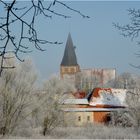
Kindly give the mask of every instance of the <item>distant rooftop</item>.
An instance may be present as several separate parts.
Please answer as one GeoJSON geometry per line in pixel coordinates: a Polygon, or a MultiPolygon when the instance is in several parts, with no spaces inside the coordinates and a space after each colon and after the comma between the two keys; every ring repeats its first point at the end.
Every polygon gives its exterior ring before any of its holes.
{"type": "Polygon", "coordinates": [[[77,66],[78,65],[76,56],[75,52],[75,48],[74,48],[71,36],[71,34],[69,33],[66,44],[63,58],[61,64],[61,66],[77,66]]]}
{"type": "Polygon", "coordinates": [[[68,112],[84,112],[82,111],[87,112],[89,112],[98,111],[96,112],[101,111],[107,112],[110,111],[114,111],[127,110],[124,108],[62,108],[63,111],[68,112]]]}
{"type": "Polygon", "coordinates": [[[67,99],[63,101],[63,104],[72,104],[70,105],[74,104],[76,105],[77,104],[88,105],[89,104],[88,100],[84,98],[85,99],[67,99]]]}

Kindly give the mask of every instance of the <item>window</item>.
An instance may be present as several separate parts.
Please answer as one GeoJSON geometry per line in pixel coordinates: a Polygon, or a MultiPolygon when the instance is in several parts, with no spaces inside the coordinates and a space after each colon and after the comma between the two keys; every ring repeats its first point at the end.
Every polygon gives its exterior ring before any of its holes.
{"type": "Polygon", "coordinates": [[[74,68],[70,68],[70,70],[73,74],[75,72],[74,68]]]}
{"type": "Polygon", "coordinates": [[[90,116],[87,116],[87,121],[90,121],[90,116]]]}
{"type": "Polygon", "coordinates": [[[81,121],[81,116],[78,116],[78,121],[81,121]]]}
{"type": "Polygon", "coordinates": [[[67,68],[65,68],[65,72],[68,72],[69,69],[67,68]]]}

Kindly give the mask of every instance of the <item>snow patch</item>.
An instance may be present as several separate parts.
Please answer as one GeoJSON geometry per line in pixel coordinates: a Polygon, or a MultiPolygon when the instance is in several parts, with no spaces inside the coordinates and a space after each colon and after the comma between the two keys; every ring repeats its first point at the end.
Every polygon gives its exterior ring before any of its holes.
{"type": "Polygon", "coordinates": [[[111,89],[111,93],[110,91],[100,90],[99,93],[99,97],[94,97],[94,95],[91,99],[89,104],[92,106],[100,105],[104,105],[119,106],[126,106],[126,101],[125,103],[126,95],[126,90],[124,89],[111,89]]]}

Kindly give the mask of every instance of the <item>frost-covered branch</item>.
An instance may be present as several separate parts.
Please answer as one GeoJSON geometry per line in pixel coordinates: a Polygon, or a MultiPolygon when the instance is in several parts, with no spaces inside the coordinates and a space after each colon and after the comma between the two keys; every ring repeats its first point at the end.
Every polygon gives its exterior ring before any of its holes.
{"type": "Polygon", "coordinates": [[[113,24],[117,29],[121,31],[121,34],[125,37],[130,37],[132,41],[133,40],[135,40],[133,39],[139,37],[140,27],[140,9],[136,10],[137,9],[128,9],[128,14],[130,17],[130,23],[122,26],[121,25],[117,23],[118,24],[114,23],[113,24]]]}
{"type": "MultiPolygon", "coordinates": [[[[128,37],[131,38],[132,41],[137,38],[138,40],[137,42],[139,46],[140,44],[140,37],[139,39],[140,35],[139,37],[140,29],[140,9],[136,10],[137,9],[128,9],[128,14],[130,17],[130,23],[125,25],[121,25],[118,23],[113,23],[113,26],[119,30],[124,37],[128,37]]],[[[140,57],[140,53],[138,51],[135,55],[138,57],[140,57]]],[[[131,64],[131,66],[135,67],[136,68],[140,68],[140,65],[136,66],[131,64]]]]}
{"type": "Polygon", "coordinates": [[[72,8],[63,2],[56,0],[52,1],[34,0],[29,1],[22,5],[23,6],[20,5],[22,2],[16,0],[8,1],[0,0],[0,6],[4,13],[2,16],[0,13],[0,54],[1,58],[0,69],[0,76],[4,68],[14,68],[14,66],[10,67],[9,66],[5,66],[5,60],[7,59],[5,56],[9,51],[13,53],[18,60],[23,61],[25,60],[21,58],[21,54],[24,54],[32,52],[32,51],[29,44],[33,45],[38,50],[42,51],[46,50],[42,47],[42,45],[49,44],[62,44],[62,42],[54,41],[44,40],[40,38],[39,37],[35,24],[38,16],[42,16],[49,19],[53,18],[54,15],[64,18],[69,18],[72,16],[66,15],[65,16],[65,12],[63,13],[58,12],[60,11],[55,10],[55,6],[60,5],[68,10],[72,12],[76,12],[77,13],[84,18],[90,18],[79,11],[72,8]],[[18,29],[18,33],[15,31],[15,27],[17,31],[18,29]]]}

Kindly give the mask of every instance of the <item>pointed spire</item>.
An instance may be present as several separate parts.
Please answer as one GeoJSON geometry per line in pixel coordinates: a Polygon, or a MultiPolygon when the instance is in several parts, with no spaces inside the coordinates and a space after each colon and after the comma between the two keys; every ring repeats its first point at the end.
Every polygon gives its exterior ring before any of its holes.
{"type": "Polygon", "coordinates": [[[69,32],[68,36],[65,49],[63,58],[61,64],[61,66],[77,66],[78,64],[77,65],[77,60],[75,52],[75,48],[74,48],[71,36],[71,35],[69,32]]]}

